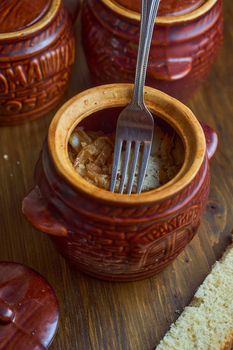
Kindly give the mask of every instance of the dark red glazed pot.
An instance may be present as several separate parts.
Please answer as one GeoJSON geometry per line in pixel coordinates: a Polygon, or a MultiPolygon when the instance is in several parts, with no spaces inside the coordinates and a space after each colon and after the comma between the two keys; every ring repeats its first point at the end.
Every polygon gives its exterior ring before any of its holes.
{"type": "MultiPolygon", "coordinates": [[[[161,0],[159,9],[158,14],[160,16],[173,16],[179,14],[183,14],[192,11],[197,8],[205,2],[205,0],[161,0]]],[[[141,0],[114,0],[115,3],[117,3],[126,8],[132,10],[136,12],[140,12],[141,2],[141,0]]]]}
{"type": "Polygon", "coordinates": [[[68,158],[67,143],[73,128],[82,121],[88,121],[90,127],[96,128],[95,123],[103,130],[109,130],[110,125],[113,129],[114,110],[105,114],[109,108],[125,106],[131,100],[133,88],[131,84],[116,84],[97,87],[83,92],[66,103],[57,113],[51,124],[48,136],[35,171],[35,187],[23,201],[23,213],[34,227],[48,234],[57,248],[66,259],[82,271],[102,279],[121,281],[128,281],[146,278],[159,272],[175,258],[191,240],[196,232],[208,197],[210,176],[209,169],[209,160],[213,155],[217,146],[217,137],[214,131],[205,126],[204,130],[190,110],[178,101],[159,91],[146,87],[145,101],[151,111],[174,129],[182,140],[184,148],[184,163],[179,173],[171,181],[157,189],[140,194],[122,195],[103,190],[88,183],[77,174],[68,158]]]}
{"type": "MultiPolygon", "coordinates": [[[[186,13],[194,10],[200,6],[206,1],[204,0],[161,0],[160,3],[158,14],[160,16],[177,16],[175,15],[186,13]]],[[[114,0],[114,2],[120,4],[120,5],[136,12],[140,12],[141,4],[141,0],[114,0]]]]}
{"type": "MultiPolygon", "coordinates": [[[[182,14],[158,16],[152,41],[147,77],[147,85],[157,88],[181,100],[187,100],[195,90],[202,83],[215,59],[223,37],[222,0],[208,0],[192,11],[182,14]]],[[[133,11],[119,5],[115,0],[87,0],[84,4],[82,16],[82,40],[87,60],[95,84],[118,82],[133,82],[134,78],[139,37],[139,13],[133,11]]],[[[161,2],[161,10],[164,10],[163,2],[161,2]]]]}
{"type": "MultiPolygon", "coordinates": [[[[71,71],[75,58],[75,40],[71,18],[62,0],[38,0],[34,1],[28,0],[4,0],[0,2],[0,121],[0,125],[11,125],[34,119],[44,115],[54,108],[63,95],[70,79],[71,71]]],[[[66,4],[69,9],[69,5],[66,0],[66,4]]]]}

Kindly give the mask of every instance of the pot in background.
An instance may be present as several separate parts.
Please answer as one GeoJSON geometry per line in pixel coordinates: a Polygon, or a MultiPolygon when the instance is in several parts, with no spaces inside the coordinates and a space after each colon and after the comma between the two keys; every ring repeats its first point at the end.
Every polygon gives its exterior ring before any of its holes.
{"type": "MultiPolygon", "coordinates": [[[[160,3],[158,14],[160,16],[173,16],[190,12],[196,9],[202,5],[206,0],[161,0],[160,3]]],[[[114,0],[114,2],[128,9],[136,12],[140,12],[141,4],[141,0],[114,0]]]]}
{"type": "MultiPolygon", "coordinates": [[[[210,0],[191,2],[182,2],[184,14],[176,14],[181,5],[181,1],[173,1],[169,0],[168,3],[162,1],[160,10],[164,15],[157,18],[150,54],[147,76],[147,85],[157,88],[181,100],[187,100],[202,83],[215,59],[223,38],[223,27],[222,0],[210,0]],[[169,11],[170,7],[166,8],[165,5],[174,4],[173,13],[169,11]],[[195,9],[189,8],[192,4],[195,9]]],[[[88,0],[84,3],[82,15],[82,40],[88,64],[94,83],[99,84],[118,82],[133,82],[134,78],[139,37],[140,14],[120,5],[117,1],[109,0],[88,0]]],[[[132,4],[128,0],[123,1],[125,3],[132,4]]]]}
{"type": "Polygon", "coordinates": [[[87,124],[90,130],[98,129],[107,132],[114,129],[119,110],[115,113],[113,108],[123,108],[132,98],[133,88],[132,84],[112,84],[87,90],[71,99],[57,112],[50,126],[47,140],[44,145],[35,173],[35,187],[23,201],[23,213],[34,227],[50,235],[53,242],[63,256],[80,270],[98,278],[117,281],[129,281],[141,279],[154,275],[163,269],[179,254],[192,239],[196,232],[208,198],[210,177],[209,162],[217,147],[217,137],[215,132],[205,125],[203,129],[191,111],[180,102],[159,91],[149,87],[145,87],[145,101],[150,110],[165,123],[174,129],[181,139],[184,147],[184,163],[178,174],[168,183],[152,191],[130,195],[121,195],[98,188],[84,180],[75,170],[68,157],[67,143],[73,129],[82,122],[87,124]]]}
{"type": "Polygon", "coordinates": [[[1,2],[0,7],[1,18],[0,21],[0,125],[9,125],[16,124],[43,116],[51,110],[58,102],[61,98],[65,90],[70,79],[71,70],[75,57],[75,39],[70,15],[64,5],[62,0],[41,0],[32,2],[31,0],[13,0],[1,2]]]}

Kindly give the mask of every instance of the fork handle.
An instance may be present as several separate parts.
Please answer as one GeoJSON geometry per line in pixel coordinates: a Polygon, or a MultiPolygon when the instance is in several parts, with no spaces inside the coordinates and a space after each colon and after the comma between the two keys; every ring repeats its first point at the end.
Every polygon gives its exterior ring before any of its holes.
{"type": "Polygon", "coordinates": [[[132,103],[143,107],[144,101],[144,88],[149,55],[150,48],[153,32],[155,21],[156,16],[158,11],[160,0],[141,0],[141,16],[140,35],[138,51],[135,77],[134,88],[134,92],[133,99],[132,103]]]}

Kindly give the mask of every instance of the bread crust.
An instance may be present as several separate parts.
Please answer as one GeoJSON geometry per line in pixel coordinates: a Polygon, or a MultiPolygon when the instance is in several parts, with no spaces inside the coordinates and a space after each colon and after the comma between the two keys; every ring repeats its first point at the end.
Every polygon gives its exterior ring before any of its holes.
{"type": "Polygon", "coordinates": [[[233,329],[232,332],[226,337],[226,341],[225,342],[221,347],[219,350],[233,350],[233,329]]]}

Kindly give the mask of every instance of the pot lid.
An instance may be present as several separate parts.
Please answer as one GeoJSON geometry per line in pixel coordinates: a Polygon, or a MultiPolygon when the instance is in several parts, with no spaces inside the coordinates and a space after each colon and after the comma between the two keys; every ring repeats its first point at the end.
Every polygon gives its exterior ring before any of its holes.
{"type": "MultiPolygon", "coordinates": [[[[174,16],[184,14],[192,11],[196,9],[202,5],[206,0],[161,0],[161,1],[158,12],[158,16],[174,16]]],[[[124,7],[128,9],[136,12],[140,12],[141,2],[141,0],[113,0],[113,2],[115,2],[124,7]]]]}
{"type": "Polygon", "coordinates": [[[16,32],[24,29],[31,26],[37,22],[43,17],[44,17],[47,12],[51,6],[52,0],[0,0],[0,33],[7,33],[16,32]]]}
{"type": "MultiPolygon", "coordinates": [[[[156,19],[156,23],[162,25],[169,25],[177,23],[185,23],[193,20],[202,16],[210,10],[219,0],[162,0],[159,11],[158,16],[156,19]],[[172,6],[173,1],[176,7],[172,6]],[[178,10],[179,6],[180,5],[182,9],[178,10]],[[171,11],[166,11],[169,7],[171,11]],[[189,5],[185,8],[184,4],[189,5]]],[[[132,20],[140,21],[140,13],[139,9],[141,0],[127,0],[101,0],[107,7],[121,16],[125,17],[132,20]]]]}
{"type": "Polygon", "coordinates": [[[14,349],[21,350],[44,350],[48,348],[56,332],[59,317],[58,304],[57,299],[53,290],[44,278],[34,271],[20,264],[5,262],[0,262],[0,350],[10,350],[14,349]]]}

